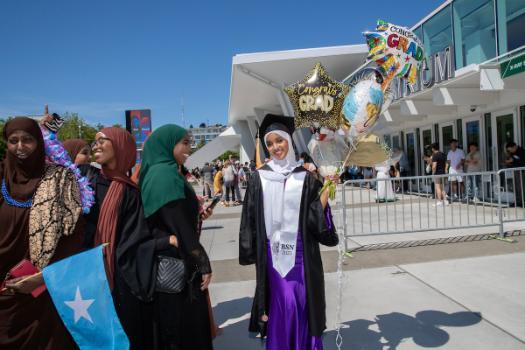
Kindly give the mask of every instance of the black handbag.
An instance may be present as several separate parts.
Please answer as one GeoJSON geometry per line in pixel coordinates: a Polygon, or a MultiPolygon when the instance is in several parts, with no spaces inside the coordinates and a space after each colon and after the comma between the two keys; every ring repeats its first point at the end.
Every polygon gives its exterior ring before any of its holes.
{"type": "Polygon", "coordinates": [[[186,267],[183,259],[158,255],[158,265],[155,291],[167,293],[180,293],[184,289],[186,282],[186,267]]]}

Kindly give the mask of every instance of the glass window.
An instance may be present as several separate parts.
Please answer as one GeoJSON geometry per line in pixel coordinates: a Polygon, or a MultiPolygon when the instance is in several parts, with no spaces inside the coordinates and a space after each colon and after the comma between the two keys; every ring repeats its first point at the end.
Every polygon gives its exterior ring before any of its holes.
{"type": "Polygon", "coordinates": [[[471,143],[475,143],[479,148],[480,146],[480,122],[478,121],[470,121],[465,123],[466,139],[466,146],[467,153],[469,148],[468,147],[471,143]]]}
{"type": "Polygon", "coordinates": [[[392,147],[391,136],[389,135],[385,135],[383,136],[384,140],[385,144],[386,144],[390,147],[392,147]]]}
{"type": "Polygon", "coordinates": [[[497,0],[498,30],[498,41],[500,54],[503,54],[519,47],[525,45],[525,37],[523,34],[523,28],[525,28],[525,0],[497,0]]]}
{"type": "Polygon", "coordinates": [[[521,145],[524,145],[525,143],[525,106],[520,106],[519,110],[520,110],[521,128],[521,145]]]}
{"type": "Polygon", "coordinates": [[[492,137],[491,113],[487,113],[485,114],[484,115],[484,120],[485,142],[485,159],[487,159],[486,166],[487,170],[490,171],[494,169],[493,162],[493,155],[492,148],[493,150],[492,137]]]}
{"type": "Polygon", "coordinates": [[[482,0],[478,1],[466,0],[456,0],[453,4],[453,10],[456,63],[456,67],[459,68],[475,63],[481,63],[496,56],[496,48],[494,8],[493,0],[482,0]]]}
{"type": "Polygon", "coordinates": [[[441,128],[442,132],[442,141],[443,145],[441,145],[443,152],[446,156],[447,155],[449,150],[450,150],[450,141],[455,138],[454,137],[454,130],[452,125],[447,125],[449,126],[444,126],[441,128]]]}
{"type": "Polygon", "coordinates": [[[498,151],[498,160],[499,168],[505,168],[505,161],[508,156],[506,152],[505,145],[509,142],[514,141],[514,117],[512,113],[507,115],[497,116],[496,119],[496,134],[498,151]]]}
{"type": "Polygon", "coordinates": [[[394,135],[396,136],[392,136],[392,148],[395,149],[400,149],[400,139],[399,135],[394,135]]]}
{"type": "Polygon", "coordinates": [[[408,171],[408,175],[410,176],[414,176],[415,174],[416,162],[416,144],[415,133],[411,132],[406,134],[406,153],[410,167],[408,171]]]}
{"type": "Polygon", "coordinates": [[[423,129],[421,133],[422,133],[422,143],[424,156],[430,156],[431,154],[432,137],[432,133],[431,129],[423,129]]]}
{"type": "Polygon", "coordinates": [[[451,6],[449,5],[444,8],[438,13],[423,24],[423,40],[425,52],[425,56],[429,56],[435,53],[439,52],[452,45],[453,42],[452,37],[452,29],[451,6]]]}

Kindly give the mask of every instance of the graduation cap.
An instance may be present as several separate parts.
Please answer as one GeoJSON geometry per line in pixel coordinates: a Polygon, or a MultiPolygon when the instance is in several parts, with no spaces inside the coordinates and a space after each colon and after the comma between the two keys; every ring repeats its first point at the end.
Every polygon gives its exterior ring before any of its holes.
{"type": "MultiPolygon", "coordinates": [[[[284,115],[267,114],[264,118],[258,130],[257,138],[261,144],[263,149],[266,156],[269,157],[269,153],[264,142],[264,136],[271,131],[280,130],[290,134],[293,143],[293,139],[292,135],[295,130],[294,121],[294,117],[282,116],[284,115]]],[[[256,162],[260,158],[256,156],[256,162]]]]}

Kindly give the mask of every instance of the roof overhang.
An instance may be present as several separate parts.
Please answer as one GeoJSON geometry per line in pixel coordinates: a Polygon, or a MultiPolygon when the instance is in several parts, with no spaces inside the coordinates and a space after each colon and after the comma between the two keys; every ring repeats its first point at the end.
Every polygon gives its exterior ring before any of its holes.
{"type": "MultiPolygon", "coordinates": [[[[314,67],[316,62],[321,62],[334,79],[341,80],[363,63],[366,57],[368,50],[366,45],[347,45],[345,46],[327,47],[307,49],[269,52],[246,54],[240,54],[233,57],[228,122],[231,125],[238,121],[251,117],[258,117],[257,111],[280,114],[290,115],[289,109],[282,107],[289,102],[284,100],[282,91],[283,87],[299,80],[314,67]]],[[[262,115],[266,113],[258,113],[262,115]]]]}
{"type": "Polygon", "coordinates": [[[380,119],[378,129],[388,130],[393,125],[401,129],[418,125],[424,121],[435,122],[461,116],[475,115],[483,111],[488,111],[497,106],[512,105],[521,96],[525,96],[525,80],[523,76],[517,75],[502,79],[498,65],[473,64],[456,71],[454,78],[435,85],[433,87],[405,97],[394,102],[380,119]]]}
{"type": "Polygon", "coordinates": [[[241,136],[236,133],[232,127],[229,127],[220,134],[220,135],[205,145],[194,153],[186,160],[185,165],[188,169],[192,169],[196,167],[202,167],[205,163],[217,158],[218,157],[228,150],[234,151],[238,149],[240,144],[241,136]]]}

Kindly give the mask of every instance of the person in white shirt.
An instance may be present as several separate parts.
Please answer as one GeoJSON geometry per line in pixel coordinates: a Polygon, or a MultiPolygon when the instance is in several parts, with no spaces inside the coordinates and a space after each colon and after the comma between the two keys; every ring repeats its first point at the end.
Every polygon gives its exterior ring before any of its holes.
{"type": "Polygon", "coordinates": [[[450,142],[450,149],[447,155],[447,171],[449,175],[452,175],[448,179],[451,185],[451,196],[453,200],[456,199],[462,198],[462,194],[464,193],[464,186],[462,174],[465,161],[465,154],[463,150],[458,148],[458,140],[452,139],[450,142]]]}

